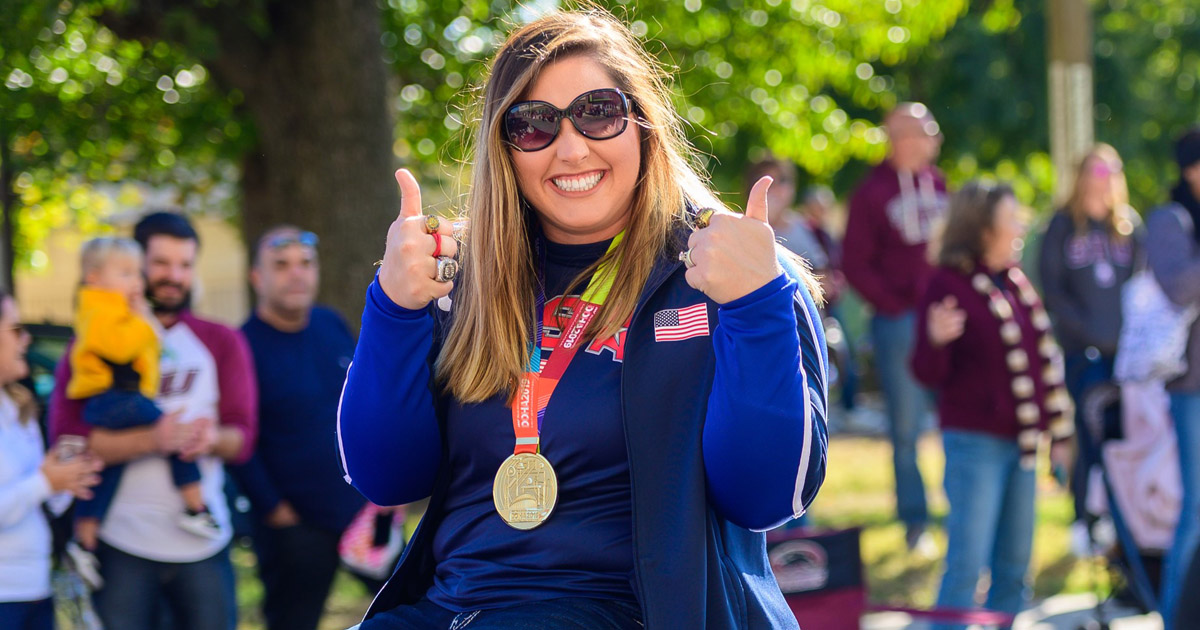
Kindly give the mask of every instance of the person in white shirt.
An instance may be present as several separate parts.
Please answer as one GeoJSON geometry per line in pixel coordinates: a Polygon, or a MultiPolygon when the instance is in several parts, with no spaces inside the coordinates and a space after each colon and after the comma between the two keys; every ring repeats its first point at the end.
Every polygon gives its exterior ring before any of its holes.
{"type": "Polygon", "coordinates": [[[51,531],[41,504],[57,493],[65,493],[84,498],[91,496],[89,488],[99,482],[100,460],[88,454],[81,454],[65,461],[57,456],[44,457],[43,439],[36,418],[34,399],[30,393],[15,382],[29,374],[25,354],[30,338],[20,325],[16,304],[12,297],[0,291],[0,628],[7,630],[51,630],[54,626],[51,598],[51,531]]]}

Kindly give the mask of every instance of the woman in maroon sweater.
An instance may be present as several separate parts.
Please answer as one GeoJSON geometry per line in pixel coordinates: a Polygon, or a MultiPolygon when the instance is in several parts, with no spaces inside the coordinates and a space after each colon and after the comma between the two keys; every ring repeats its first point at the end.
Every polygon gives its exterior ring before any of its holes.
{"type": "Polygon", "coordinates": [[[1065,460],[1064,441],[1071,436],[1070,401],[1063,386],[1062,355],[1050,332],[1050,321],[1036,292],[1014,260],[1024,231],[1016,199],[1008,185],[971,182],[952,197],[934,271],[918,308],[917,340],[911,364],[917,378],[937,392],[946,459],[945,488],[950,504],[946,566],[937,606],[954,609],[974,608],[977,581],[984,565],[990,567],[991,579],[986,608],[1016,614],[1028,599],[1026,577],[1033,535],[1036,452],[1048,435],[1053,437],[1052,457],[1065,460]]]}

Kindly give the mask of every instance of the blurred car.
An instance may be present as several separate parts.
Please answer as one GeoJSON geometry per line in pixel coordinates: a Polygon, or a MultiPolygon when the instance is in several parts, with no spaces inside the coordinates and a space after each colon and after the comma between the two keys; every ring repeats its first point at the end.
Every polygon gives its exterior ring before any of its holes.
{"type": "Polygon", "coordinates": [[[68,326],[46,323],[24,324],[25,329],[32,337],[26,356],[30,371],[29,377],[22,382],[35,394],[39,404],[39,420],[45,433],[46,425],[45,421],[50,397],[55,387],[54,372],[59,361],[64,358],[67,346],[73,335],[73,329],[68,326]]]}

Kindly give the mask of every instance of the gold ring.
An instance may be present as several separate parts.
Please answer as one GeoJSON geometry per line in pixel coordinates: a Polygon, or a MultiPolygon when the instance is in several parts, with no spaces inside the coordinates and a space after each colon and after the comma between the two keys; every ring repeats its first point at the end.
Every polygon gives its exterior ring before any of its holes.
{"type": "Polygon", "coordinates": [[[425,219],[425,228],[428,233],[432,234],[438,231],[440,227],[440,219],[434,215],[428,215],[425,219]]]}
{"type": "Polygon", "coordinates": [[[712,217],[716,214],[716,210],[710,208],[706,208],[699,211],[695,216],[694,223],[696,229],[702,229],[708,227],[711,221],[712,217]]]}

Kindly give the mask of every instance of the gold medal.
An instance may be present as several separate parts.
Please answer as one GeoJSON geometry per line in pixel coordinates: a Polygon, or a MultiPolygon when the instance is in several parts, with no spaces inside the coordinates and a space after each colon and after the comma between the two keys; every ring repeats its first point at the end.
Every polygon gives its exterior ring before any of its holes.
{"type": "Polygon", "coordinates": [[[535,528],[547,520],[553,511],[557,502],[558,488],[556,473],[548,460],[540,454],[528,453],[520,453],[509,456],[503,463],[494,478],[493,497],[496,510],[505,523],[518,530],[527,530],[535,528]]]}

